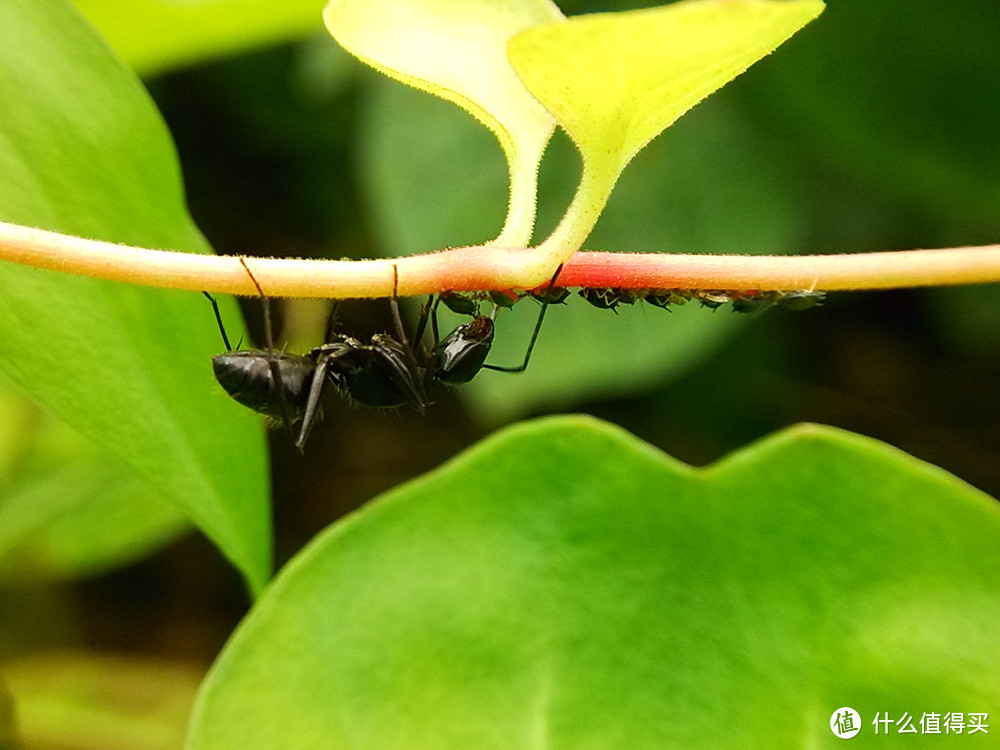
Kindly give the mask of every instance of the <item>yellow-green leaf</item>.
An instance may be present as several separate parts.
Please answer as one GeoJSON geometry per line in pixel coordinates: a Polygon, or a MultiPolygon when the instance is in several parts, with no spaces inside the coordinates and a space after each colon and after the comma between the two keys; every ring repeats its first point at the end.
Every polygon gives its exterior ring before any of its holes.
{"type": "Polygon", "coordinates": [[[509,165],[511,184],[509,214],[497,244],[524,245],[529,241],[534,221],[537,167],[554,126],[552,117],[525,89],[507,59],[507,42],[514,34],[538,24],[563,21],[562,13],[548,0],[330,0],[323,15],[331,34],[345,49],[388,76],[458,104],[490,128],[500,141],[509,165]]]}
{"type": "Polygon", "coordinates": [[[584,158],[584,175],[580,190],[565,222],[550,240],[569,254],[578,248],[592,228],[621,170],[641,148],[698,102],[763,58],[825,8],[821,0],[689,0],[647,10],[579,16],[562,23],[537,26],[519,34],[508,43],[511,62],[527,88],[551,112],[576,143],[584,158]]]}

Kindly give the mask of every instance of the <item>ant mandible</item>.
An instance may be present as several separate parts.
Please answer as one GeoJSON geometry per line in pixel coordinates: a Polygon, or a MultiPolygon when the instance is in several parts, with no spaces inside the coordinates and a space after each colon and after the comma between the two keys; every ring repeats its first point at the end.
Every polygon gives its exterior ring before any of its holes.
{"type": "Polygon", "coordinates": [[[290,433],[293,425],[302,422],[293,444],[302,452],[312,427],[321,414],[321,398],[327,381],[350,400],[370,407],[385,408],[408,404],[421,413],[431,404],[428,394],[435,382],[459,384],[471,381],[481,369],[520,373],[527,368],[561,265],[549,283],[523,362],[515,368],[484,364],[494,337],[494,321],[500,307],[496,306],[489,317],[474,312],[472,321],[457,327],[441,340],[438,333],[437,308],[442,296],[433,296],[423,305],[413,338],[406,337],[398,302],[398,268],[393,264],[393,292],[390,304],[396,335],[373,334],[368,344],[334,330],[336,307],[329,317],[324,343],[301,355],[274,350],[269,299],[241,256],[240,260],[262,300],[266,349],[232,350],[216,300],[208,292],[203,292],[210,301],[227,351],[212,358],[215,377],[224,390],[240,404],[281,422],[290,433]],[[429,318],[433,344],[429,350],[421,345],[429,318]]]}

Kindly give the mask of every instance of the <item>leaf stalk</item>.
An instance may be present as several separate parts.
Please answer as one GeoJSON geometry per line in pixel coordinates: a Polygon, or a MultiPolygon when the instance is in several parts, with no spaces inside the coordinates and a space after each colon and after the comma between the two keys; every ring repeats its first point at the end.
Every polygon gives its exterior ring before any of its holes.
{"type": "MultiPolygon", "coordinates": [[[[567,261],[557,282],[562,286],[591,288],[815,291],[862,290],[1000,282],[1000,245],[828,255],[771,256],[601,252],[578,251],[567,261]]],[[[349,298],[391,296],[394,265],[399,273],[399,295],[419,295],[448,291],[533,289],[537,287],[538,249],[472,246],[401,258],[355,261],[244,257],[267,295],[276,297],[349,298]]],[[[257,293],[238,257],[194,254],[134,247],[0,222],[0,260],[97,278],[157,287],[253,296],[257,293]]]]}

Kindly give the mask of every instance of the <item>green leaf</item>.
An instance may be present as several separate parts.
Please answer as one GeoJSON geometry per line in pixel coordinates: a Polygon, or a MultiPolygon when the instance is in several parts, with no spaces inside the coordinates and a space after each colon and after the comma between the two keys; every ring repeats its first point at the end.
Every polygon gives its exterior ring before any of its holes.
{"type": "Polygon", "coordinates": [[[148,484],[119,464],[94,458],[59,467],[9,488],[0,504],[0,581],[22,584],[29,580],[89,576],[138,560],[174,540],[189,527],[186,518],[179,509],[151,492],[148,484]]]}
{"type": "MultiPolygon", "coordinates": [[[[816,165],[831,165],[837,174],[855,177],[851,197],[863,205],[863,217],[870,219],[874,197],[882,194],[914,211],[904,240],[940,242],[942,246],[992,242],[1000,231],[1000,179],[1000,149],[996,146],[1000,124],[1000,97],[994,96],[1000,73],[1000,52],[995,32],[1000,25],[1000,3],[964,0],[942,3],[931,0],[839,0],[833,13],[811,32],[808,44],[798,44],[793,65],[774,65],[750,87],[751,93],[781,110],[778,136],[816,165]],[[858,200],[861,191],[876,193],[858,200]],[[915,225],[922,234],[913,236],[915,225]]],[[[853,248],[845,243],[837,250],[853,248]]]]}
{"type": "Polygon", "coordinates": [[[171,750],[182,743],[187,718],[200,675],[191,667],[144,658],[96,655],[67,652],[32,656],[6,663],[3,670],[15,698],[21,733],[28,748],[103,748],[107,750],[171,750]]]}
{"type": "MultiPolygon", "coordinates": [[[[269,575],[270,559],[268,481],[260,422],[220,393],[212,379],[210,357],[222,347],[207,301],[196,294],[134,287],[0,263],[0,366],[14,383],[147,482],[147,491],[178,505],[244,573],[252,590],[260,590],[269,575]]],[[[207,245],[187,214],[176,156],[166,129],[143,89],[64,0],[36,0],[30,3],[0,3],[0,24],[5,42],[0,65],[0,162],[5,166],[0,188],[0,219],[83,236],[144,246],[206,252],[207,245]]],[[[237,320],[235,306],[227,301],[224,311],[232,326],[237,320]]]]}
{"type": "Polygon", "coordinates": [[[5,416],[0,425],[0,582],[22,584],[33,578],[49,579],[90,575],[139,559],[169,542],[190,527],[179,507],[149,492],[149,486],[130,469],[27,400],[0,389],[0,412],[5,416]]]}
{"type": "Polygon", "coordinates": [[[121,57],[142,75],[151,75],[204,60],[298,37],[321,27],[318,3],[314,0],[196,0],[131,0],[125,4],[118,0],[75,0],[76,5],[101,32],[121,57]]]}
{"type": "Polygon", "coordinates": [[[1000,686],[1000,643],[995,636],[1000,609],[1000,509],[994,501],[951,476],[873,440],[818,426],[795,427],[701,470],[681,464],[615,427],[584,417],[558,417],[506,429],[435,472],[393,491],[325,532],[285,568],[232,638],[201,689],[187,746],[191,750],[261,747],[332,748],[604,748],[835,747],[828,717],[846,703],[869,722],[877,712],[988,711],[1000,686]]]}
{"type": "Polygon", "coordinates": [[[324,19],[332,35],[345,49],[388,76],[458,104],[492,130],[497,137],[507,159],[510,177],[510,199],[507,221],[495,243],[522,247],[529,241],[534,221],[537,167],[554,126],[553,118],[530,96],[508,63],[506,45],[511,35],[537,24],[563,19],[560,11],[547,0],[333,0],[324,9],[324,19]]]}
{"type": "Polygon", "coordinates": [[[366,124],[357,134],[357,144],[353,149],[359,161],[358,178],[375,241],[386,256],[432,252],[443,247],[480,244],[492,237],[503,218],[506,180],[503,158],[487,130],[446,103],[399,84],[376,81],[360,97],[360,117],[366,124]]]}
{"type": "Polygon", "coordinates": [[[567,23],[534,26],[510,40],[509,52],[512,65],[530,92],[554,115],[558,123],[567,131],[584,156],[584,171],[579,191],[562,224],[544,244],[561,263],[581,245],[593,227],[622,169],[636,153],[691,107],[769,53],[824,9],[821,0],[687,0],[652,9],[572,17],[567,23]]]}

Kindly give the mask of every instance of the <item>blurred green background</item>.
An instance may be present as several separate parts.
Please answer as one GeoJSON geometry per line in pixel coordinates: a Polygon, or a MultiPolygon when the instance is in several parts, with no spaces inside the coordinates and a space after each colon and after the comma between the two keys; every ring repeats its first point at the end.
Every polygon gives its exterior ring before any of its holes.
{"type": "MultiPolygon", "coordinates": [[[[686,462],[702,465],[790,423],[815,420],[884,440],[952,472],[993,496],[1000,496],[1000,294],[995,286],[830,295],[823,306],[802,313],[776,309],[752,317],[688,306],[671,313],[640,304],[614,313],[592,308],[576,296],[550,311],[529,372],[519,375],[485,372],[466,389],[439,391],[429,415],[359,409],[330,399],[303,459],[281,431],[272,434],[277,559],[279,566],[324,526],[388,488],[430,470],[508,420],[557,411],[584,411],[614,422],[686,462]]],[[[826,13],[771,56],[700,105],[638,155],[626,171],[586,248],[670,252],[825,253],[971,245],[1000,242],[1000,45],[1000,4],[969,0],[829,0],[826,13]]],[[[459,109],[380,77],[343,53],[320,26],[321,2],[288,4],[294,22],[272,25],[270,35],[224,30],[198,48],[140,56],[136,27],[162,46],[163,24],[132,25],[129,51],[176,139],[194,219],[219,253],[356,258],[404,254],[488,240],[498,233],[506,206],[506,175],[499,148],[490,134],[459,109]]],[[[5,591],[1,625],[21,653],[30,647],[109,649],[208,665],[246,608],[242,585],[223,558],[201,536],[189,535],[139,563],[79,580],[5,591]]],[[[553,227],[572,195],[580,163],[567,139],[557,134],[542,165],[538,237],[553,227]]],[[[494,363],[520,361],[538,306],[525,302],[499,318],[494,363]]],[[[282,308],[283,335],[305,349],[321,336],[323,306],[295,304],[282,308]]],[[[342,328],[361,335],[391,328],[385,301],[346,303],[341,308],[342,328]]],[[[567,14],[653,5],[562,0],[567,14]]],[[[79,1],[99,24],[108,24],[107,3],[79,1]]],[[[243,303],[252,330],[261,341],[258,302],[243,303]]],[[[205,326],[216,325],[206,303],[205,326]]]]}

